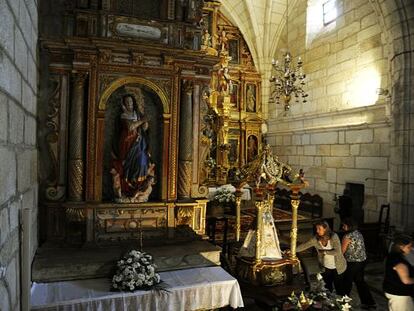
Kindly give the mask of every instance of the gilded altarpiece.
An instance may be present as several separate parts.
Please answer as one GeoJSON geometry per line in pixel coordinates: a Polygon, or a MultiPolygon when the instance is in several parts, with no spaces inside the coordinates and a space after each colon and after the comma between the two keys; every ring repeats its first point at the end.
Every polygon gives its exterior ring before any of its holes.
{"type": "MultiPolygon", "coordinates": [[[[201,193],[203,187],[198,175],[200,169],[198,160],[199,140],[193,141],[194,129],[198,132],[200,107],[204,93],[210,84],[211,70],[218,59],[199,50],[200,34],[197,18],[201,13],[185,11],[189,15],[183,16],[173,0],[164,1],[159,15],[161,19],[156,23],[134,16],[120,16],[114,8],[119,9],[115,0],[109,4],[99,2],[96,7],[90,3],[69,5],[64,19],[65,35],[60,38],[42,38],[41,46],[43,78],[41,82],[43,111],[40,115],[43,122],[39,129],[42,159],[41,206],[41,239],[64,239],[68,242],[108,242],[138,238],[141,232],[145,238],[177,238],[177,228],[187,226],[197,235],[205,234],[205,213],[207,201],[201,193]],[[130,132],[136,130],[126,154],[122,155],[121,123],[125,123],[130,132]],[[142,175],[140,169],[124,165],[134,153],[138,163],[146,163],[142,175]],[[134,173],[126,182],[127,170],[134,173]],[[179,176],[191,176],[188,180],[179,176]]],[[[192,9],[202,11],[197,0],[192,9]]]]}
{"type": "Polygon", "coordinates": [[[206,3],[203,13],[203,24],[202,48],[208,53],[219,56],[220,61],[214,67],[210,87],[210,95],[207,108],[202,111],[200,120],[203,130],[200,138],[208,152],[203,149],[201,161],[205,163],[201,176],[205,177],[205,183],[211,185],[218,185],[227,183],[227,171],[233,167],[240,167],[253,159],[248,151],[252,149],[248,147],[248,138],[255,139],[254,144],[256,155],[262,144],[261,126],[264,121],[261,104],[261,77],[255,68],[252,56],[246,43],[239,29],[233,25],[219,10],[221,4],[213,1],[206,3]]]}
{"type": "Polygon", "coordinates": [[[260,130],[262,122],[260,74],[255,69],[251,54],[240,32],[219,11],[220,3],[213,1],[204,2],[199,0],[164,0],[157,6],[131,1],[104,0],[100,1],[67,1],[65,13],[62,17],[63,31],[60,37],[41,36],[41,107],[39,128],[42,178],[40,186],[41,239],[64,239],[69,242],[107,242],[138,238],[142,231],[144,238],[176,238],[177,228],[188,225],[195,234],[204,235],[208,185],[226,183],[228,168],[242,166],[248,159],[249,150],[248,143],[249,137],[255,138],[255,148],[259,149],[262,140],[260,130]],[[122,123],[136,131],[126,154],[121,153],[124,147],[121,128],[122,123]],[[124,165],[133,153],[145,166],[144,171],[124,165]],[[129,5],[133,6],[131,10],[124,9],[129,5]],[[143,149],[144,157],[138,156],[143,149]]]}

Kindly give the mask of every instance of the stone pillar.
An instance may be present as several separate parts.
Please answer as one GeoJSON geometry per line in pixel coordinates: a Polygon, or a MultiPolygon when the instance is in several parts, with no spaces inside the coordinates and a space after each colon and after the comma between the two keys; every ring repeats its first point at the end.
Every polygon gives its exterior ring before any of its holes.
{"type": "Polygon", "coordinates": [[[69,143],[68,176],[68,201],[83,201],[84,185],[84,145],[85,140],[84,117],[84,101],[86,74],[82,73],[75,73],[73,77],[72,98],[70,113],[69,129],[70,129],[69,143]]]}
{"type": "Polygon", "coordinates": [[[414,61],[414,55],[413,51],[405,51],[407,52],[397,54],[392,60],[391,68],[393,69],[392,76],[392,100],[393,124],[391,134],[391,156],[390,160],[391,176],[391,221],[400,230],[410,232],[414,230],[414,129],[414,93],[413,89],[414,61]]]}
{"type": "Polygon", "coordinates": [[[187,81],[182,84],[182,89],[180,113],[179,149],[179,165],[178,188],[178,198],[189,198],[191,193],[192,170],[193,152],[193,141],[192,143],[193,135],[193,123],[192,119],[193,101],[192,94],[193,96],[193,86],[191,82],[187,81]]]}

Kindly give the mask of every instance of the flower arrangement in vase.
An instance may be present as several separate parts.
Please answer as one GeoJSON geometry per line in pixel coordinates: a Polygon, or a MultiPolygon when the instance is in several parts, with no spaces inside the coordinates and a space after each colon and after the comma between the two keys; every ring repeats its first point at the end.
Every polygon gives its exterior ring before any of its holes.
{"type": "Polygon", "coordinates": [[[153,262],[153,259],[151,255],[137,250],[131,250],[117,262],[117,270],[115,274],[112,278],[112,286],[113,290],[125,291],[146,290],[156,288],[161,282],[160,275],[156,271],[156,266],[153,262]]]}
{"type": "Polygon", "coordinates": [[[235,204],[235,196],[233,192],[229,189],[224,187],[220,187],[214,195],[213,201],[213,205],[222,210],[228,212],[232,210],[235,204]]]}

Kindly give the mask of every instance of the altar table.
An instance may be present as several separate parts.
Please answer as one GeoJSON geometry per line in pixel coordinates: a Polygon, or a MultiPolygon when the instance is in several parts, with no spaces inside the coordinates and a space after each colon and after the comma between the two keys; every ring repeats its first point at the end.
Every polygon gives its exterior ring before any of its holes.
{"type": "Polygon", "coordinates": [[[111,292],[109,279],[97,279],[66,281],[49,283],[33,283],[31,291],[31,310],[83,311],[88,310],[110,311],[135,310],[155,311],[202,310],[218,308],[230,305],[233,309],[244,306],[238,281],[220,267],[206,267],[183,270],[160,272],[161,278],[166,284],[169,292],[159,291],[111,292]]]}

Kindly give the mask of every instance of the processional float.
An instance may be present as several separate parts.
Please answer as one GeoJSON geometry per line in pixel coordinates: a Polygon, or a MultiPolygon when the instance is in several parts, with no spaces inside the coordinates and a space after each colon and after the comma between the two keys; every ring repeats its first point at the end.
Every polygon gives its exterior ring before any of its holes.
{"type": "Polygon", "coordinates": [[[296,174],[291,182],[289,178],[292,170],[290,166],[279,161],[277,157],[272,155],[270,145],[265,145],[261,153],[252,161],[239,169],[234,169],[229,172],[229,180],[236,189],[236,240],[240,241],[240,222],[242,187],[247,184],[251,185],[255,194],[256,220],[256,229],[249,231],[236,259],[237,263],[236,273],[238,278],[256,285],[266,285],[270,286],[289,283],[292,279],[294,266],[298,265],[299,261],[296,255],[298,206],[300,202],[299,193],[300,189],[307,186],[302,173],[296,174]],[[282,254],[273,217],[273,207],[275,190],[278,183],[291,189],[292,223],[290,237],[290,254],[282,254]]]}

